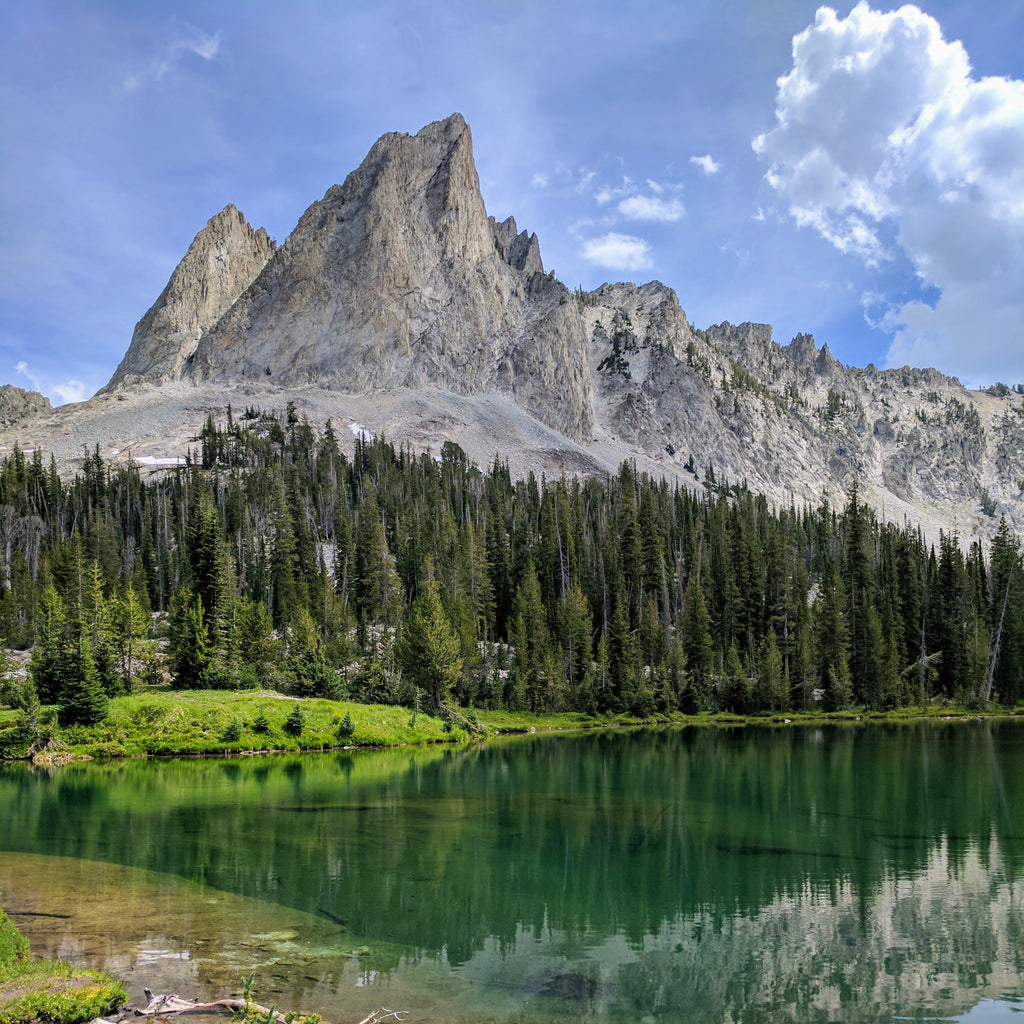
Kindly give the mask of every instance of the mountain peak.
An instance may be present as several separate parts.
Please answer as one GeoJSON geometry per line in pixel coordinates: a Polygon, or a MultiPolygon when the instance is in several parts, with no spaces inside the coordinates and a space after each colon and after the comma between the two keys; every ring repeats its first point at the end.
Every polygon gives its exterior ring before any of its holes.
{"type": "Polygon", "coordinates": [[[341,391],[432,385],[463,394],[506,389],[544,421],[576,438],[589,433],[593,410],[582,320],[558,302],[566,289],[544,278],[536,236],[516,233],[514,220],[498,225],[488,217],[480,191],[469,127],[459,113],[426,126],[416,134],[388,133],[376,142],[360,166],[309,208],[260,276],[201,338],[182,364],[181,375],[196,381],[258,380],[275,384],[317,383],[341,391]]]}
{"type": "Polygon", "coordinates": [[[137,381],[159,382],[176,379],[204,333],[218,321],[261,271],[275,251],[276,245],[264,229],[254,230],[236,207],[229,203],[196,235],[159,298],[136,325],[128,351],[104,391],[137,381]]]}

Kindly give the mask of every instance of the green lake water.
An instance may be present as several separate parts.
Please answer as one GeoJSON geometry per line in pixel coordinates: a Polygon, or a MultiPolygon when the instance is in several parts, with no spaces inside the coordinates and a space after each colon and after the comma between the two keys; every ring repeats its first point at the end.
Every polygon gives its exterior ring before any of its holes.
{"type": "Polygon", "coordinates": [[[125,975],[136,999],[144,986],[193,998],[227,994],[254,968],[259,1001],[321,1013],[338,1024],[358,1020],[379,1006],[412,1011],[409,1022],[882,1021],[908,1019],[1020,1020],[1024,991],[1024,723],[974,721],[870,726],[664,730],[496,740],[479,747],[230,759],[89,763],[48,770],[21,765],[0,767],[0,901],[40,952],[109,967],[125,975]]]}

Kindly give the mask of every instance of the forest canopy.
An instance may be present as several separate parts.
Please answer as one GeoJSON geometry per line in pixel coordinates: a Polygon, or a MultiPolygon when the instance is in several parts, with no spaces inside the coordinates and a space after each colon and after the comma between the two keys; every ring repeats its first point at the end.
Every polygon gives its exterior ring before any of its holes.
{"type": "Polygon", "coordinates": [[[1019,542],[1003,522],[989,548],[943,533],[931,544],[919,529],[882,522],[852,488],[843,507],[773,507],[741,485],[716,480],[711,467],[693,491],[638,472],[631,462],[605,477],[513,480],[502,460],[481,471],[450,441],[436,458],[360,434],[348,457],[329,421],[319,434],[290,407],[281,415],[251,409],[218,425],[210,415],[186,464],[143,479],[135,466],[105,463],[97,447],[71,481],[61,480],[54,460],[15,449],[0,462],[0,632],[10,648],[32,649],[28,683],[5,683],[8,704],[56,704],[62,723],[98,721],[110,696],[162,682],[181,688],[273,688],[289,694],[401,704],[444,715],[456,706],[647,715],[677,711],[773,712],[802,709],[891,708],[940,700],[970,706],[1024,702],[1024,579],[1019,542]]]}

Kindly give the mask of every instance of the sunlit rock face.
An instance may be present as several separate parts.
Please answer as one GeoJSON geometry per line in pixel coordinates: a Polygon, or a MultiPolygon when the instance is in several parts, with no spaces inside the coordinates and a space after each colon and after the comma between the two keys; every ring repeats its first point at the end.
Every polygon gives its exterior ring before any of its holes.
{"type": "Polygon", "coordinates": [[[288,239],[232,309],[205,334],[182,372],[196,381],[252,379],[282,384],[318,383],[349,391],[435,385],[463,394],[503,388],[547,424],[576,439],[589,435],[594,412],[583,325],[558,281],[544,275],[536,238],[517,233],[514,220],[496,224],[486,213],[473,158],[470,129],[459,114],[426,127],[416,135],[388,134],[377,142],[359,168],[307,210],[288,239]]]}
{"type": "Polygon", "coordinates": [[[105,390],[141,383],[156,383],[178,379],[204,333],[213,327],[268,263],[276,247],[264,229],[254,230],[239,210],[229,204],[198,233],[158,299],[137,324],[128,350],[105,390]]]}

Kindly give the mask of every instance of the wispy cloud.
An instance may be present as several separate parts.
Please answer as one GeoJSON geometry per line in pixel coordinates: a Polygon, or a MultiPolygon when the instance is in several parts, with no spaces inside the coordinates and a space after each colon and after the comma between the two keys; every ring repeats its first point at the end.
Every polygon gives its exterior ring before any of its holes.
{"type": "Polygon", "coordinates": [[[220,31],[210,34],[187,24],[182,26],[177,35],[168,42],[160,53],[152,59],[144,71],[130,76],[123,82],[126,91],[132,92],[151,82],[159,82],[174,70],[183,58],[191,54],[207,62],[211,62],[216,59],[220,51],[221,35],[220,31]]]}
{"type": "Polygon", "coordinates": [[[23,359],[16,364],[16,371],[27,379],[31,384],[33,389],[43,394],[56,405],[85,401],[87,396],[85,384],[81,381],[75,380],[70,380],[64,383],[44,384],[23,359]]]}
{"type": "Polygon", "coordinates": [[[611,201],[620,197],[627,196],[635,191],[635,185],[632,179],[628,177],[624,177],[619,185],[611,185],[605,184],[600,186],[595,193],[595,198],[600,205],[604,205],[611,201]]]}
{"type": "Polygon", "coordinates": [[[609,232],[602,237],[585,241],[580,255],[588,261],[605,268],[630,271],[647,269],[651,266],[650,245],[645,239],[613,232],[609,232]]]}
{"type": "Polygon", "coordinates": [[[707,175],[716,175],[721,168],[721,164],[713,159],[709,154],[701,156],[690,156],[689,163],[698,167],[707,175]]]}

